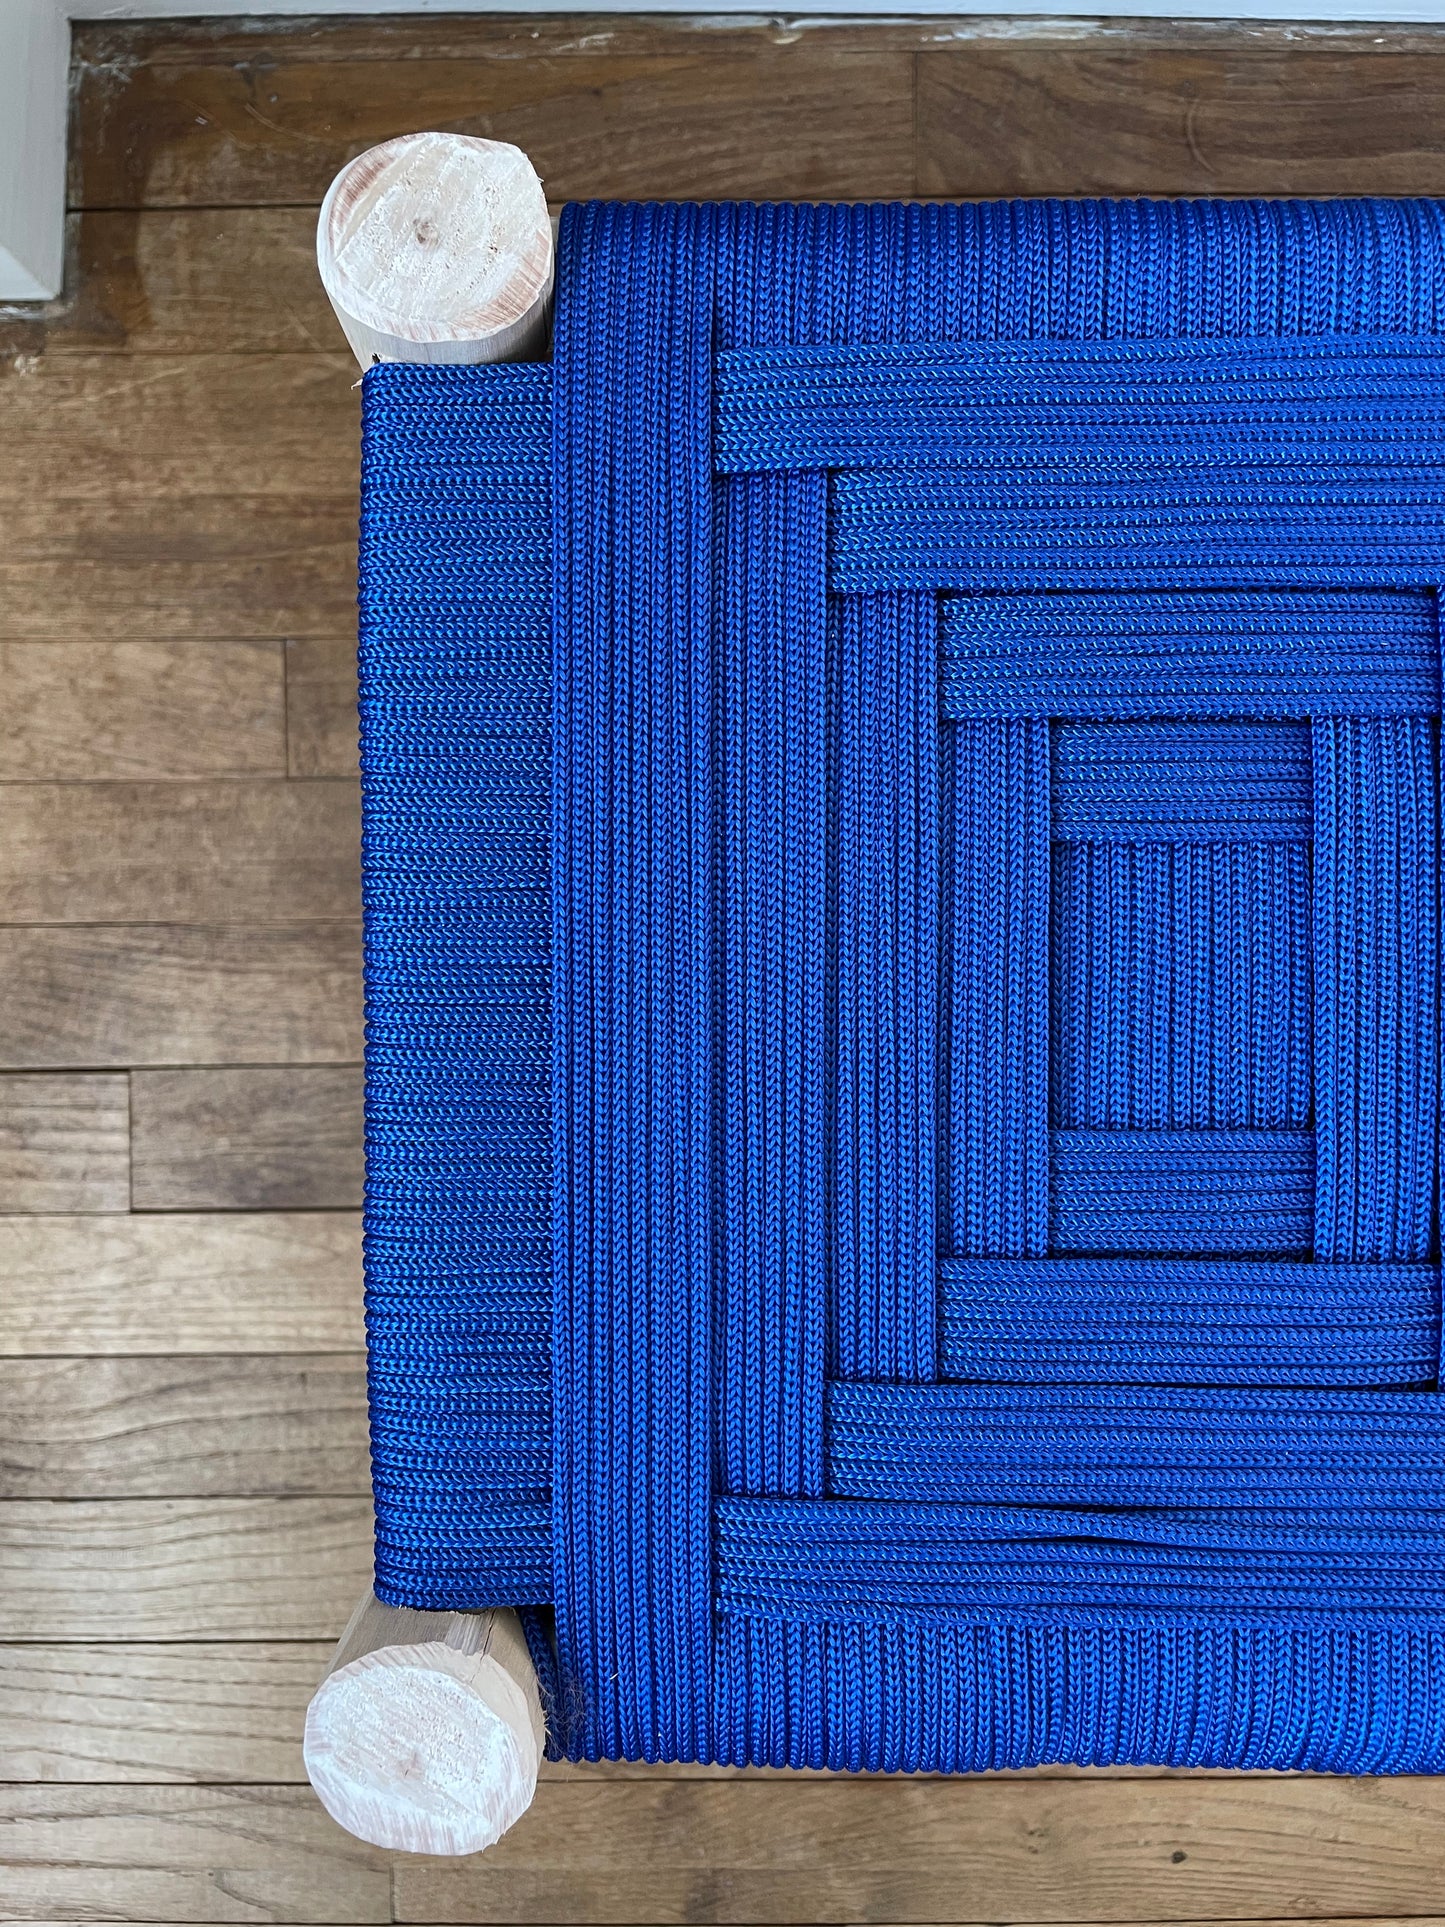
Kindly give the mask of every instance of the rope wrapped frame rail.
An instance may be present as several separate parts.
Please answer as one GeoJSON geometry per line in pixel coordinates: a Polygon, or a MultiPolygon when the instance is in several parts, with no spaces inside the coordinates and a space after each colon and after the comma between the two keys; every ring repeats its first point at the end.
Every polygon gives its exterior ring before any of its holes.
{"type": "Polygon", "coordinates": [[[973,208],[581,207],[563,217],[553,366],[374,370],[366,379],[361,628],[368,1014],[367,1260],[380,1596],[402,1604],[552,1608],[557,1739],[576,1755],[950,1771],[1061,1760],[1391,1771],[1445,1770],[1438,1240],[1440,582],[1445,579],[1445,212],[1429,203],[1017,203],[973,208]]]}

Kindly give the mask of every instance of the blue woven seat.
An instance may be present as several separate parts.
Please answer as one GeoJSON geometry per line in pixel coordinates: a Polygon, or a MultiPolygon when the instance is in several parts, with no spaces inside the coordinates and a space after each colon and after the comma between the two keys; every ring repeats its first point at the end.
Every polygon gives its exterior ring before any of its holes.
{"type": "Polygon", "coordinates": [[[1445,1770],[1445,1438],[1439,1384],[1440,585],[1445,581],[1445,208],[1431,202],[1016,204],[971,207],[580,206],[563,215],[553,363],[488,369],[377,367],[366,377],[361,617],[368,1025],[366,1258],[380,1597],[422,1607],[522,1606],[551,1697],[553,1741],[575,1755],[952,1771],[1070,1760],[1386,1772],[1445,1770]]]}

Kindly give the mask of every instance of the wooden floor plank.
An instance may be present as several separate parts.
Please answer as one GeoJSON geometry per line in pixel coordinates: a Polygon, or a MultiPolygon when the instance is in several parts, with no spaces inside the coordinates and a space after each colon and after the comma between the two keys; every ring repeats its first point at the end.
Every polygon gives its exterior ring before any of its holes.
{"type": "Polygon", "coordinates": [[[300,1744],[305,1707],[332,1654],[330,1642],[0,1645],[0,1781],[64,1783],[305,1783],[300,1744]]]}
{"type": "Polygon", "coordinates": [[[6,1918],[53,1921],[69,1917],[92,1921],[370,1923],[390,1920],[390,1883],[386,1856],[348,1836],[326,1816],[308,1787],[14,1787],[0,1793],[4,1851],[0,1866],[0,1910],[6,1918]]]}
{"type": "Polygon", "coordinates": [[[69,217],[71,265],[65,296],[30,313],[0,317],[0,352],[166,354],[344,352],[345,344],[315,270],[315,207],[203,208],[94,211],[69,217]]]}
{"type": "Polygon", "coordinates": [[[346,1354],[140,1357],[85,1359],[0,1359],[0,1498],[49,1498],[364,1495],[369,1491],[364,1357],[346,1354]]]}
{"type": "Polygon", "coordinates": [[[132,1075],[132,1195],[136,1211],[359,1209],[362,1190],[362,1069],[312,1066],[284,1068],[208,1068],[138,1071],[132,1075]]]}
{"type": "Polygon", "coordinates": [[[286,713],[289,774],[297,777],[353,775],[358,761],[357,658],[355,639],[349,635],[343,638],[292,638],[286,644],[286,713]]]}
{"type": "Polygon", "coordinates": [[[351,471],[329,497],[300,493],[249,497],[225,493],[225,468],[212,464],[194,491],[156,503],[138,493],[99,500],[56,492],[48,500],[16,501],[4,507],[5,541],[0,552],[0,637],[27,641],[186,635],[195,638],[334,636],[355,630],[357,506],[351,471]]]}
{"type": "Polygon", "coordinates": [[[360,1221],[351,1213],[0,1217],[0,1277],[5,1280],[6,1312],[0,1323],[0,1354],[9,1356],[354,1353],[364,1344],[361,1309],[360,1221]]]}
{"type": "Polygon", "coordinates": [[[130,1121],[127,1077],[116,1073],[68,1072],[0,1074],[0,1213],[57,1213],[126,1212],[130,1205],[130,1121]]]}
{"type": "MultiPolygon", "coordinates": [[[[108,1783],[304,1782],[300,1744],[305,1707],[333,1651],[330,1642],[124,1643],[0,1646],[0,1780],[108,1783]]],[[[830,1784],[834,1776],[712,1766],[543,1762],[540,1778],[547,1784],[767,1780],[786,1798],[790,1789],[816,1779],[830,1784]]],[[[1093,1770],[1066,1768],[1038,1769],[1032,1777],[1160,1777],[1158,1769],[1093,1770]]]]}
{"type": "Polygon", "coordinates": [[[945,196],[1194,194],[1269,195],[1438,194],[1445,190],[1445,154],[1437,136],[1445,106],[1445,42],[1430,52],[1341,51],[1323,40],[1290,45],[1109,46],[1026,44],[928,51],[920,56],[918,74],[919,192],[945,196]]]}
{"type": "MultiPolygon", "coordinates": [[[[1339,1918],[1307,1922],[1297,1919],[1260,1921],[1235,1919],[1191,1922],[1188,1927],[1445,1927],[1445,1916],[1439,1915],[1405,1917],[1396,1915],[1387,1918],[1378,1916],[1339,1918]]],[[[955,1927],[1093,1927],[1093,1924],[1072,1918],[1064,1921],[991,1923],[973,1922],[955,1924],[955,1927]]],[[[47,1922],[45,1927],[91,1927],[89,1922],[71,1921],[62,1923],[47,1922]]],[[[1127,1927],[1174,1927],[1174,1923],[1154,1922],[1130,1922],[1127,1927]]],[[[919,1927],[919,1923],[886,1923],[883,1927],[919,1927]]],[[[9,1927],[39,1927],[39,1923],[11,1923],[9,1927]]],[[[133,1927],[161,1927],[160,1923],[135,1923],[133,1927]]],[[[926,1924],[922,1927],[940,1927],[939,1923],[926,1924]]],[[[443,1927],[433,1922],[429,1927],[443,1927]]]]}
{"type": "MultiPolygon", "coordinates": [[[[801,35],[835,53],[910,52],[923,43],[980,37],[967,23],[910,18],[791,17],[787,22],[722,14],[674,17],[628,11],[534,13],[514,12],[483,15],[316,16],[267,28],[264,46],[273,54],[279,40],[311,61],[343,65],[423,59],[521,61],[605,54],[618,60],[691,52],[738,56],[792,43],[801,35]]],[[[122,82],[146,67],[224,65],[256,59],[259,41],[252,23],[223,18],[174,20],[78,21],[73,42],[79,67],[109,69],[122,82]]],[[[1003,35],[1027,29],[1027,22],[1005,19],[1003,35]]],[[[1397,29],[1410,45],[1430,30],[1397,29]]],[[[1152,24],[1129,21],[1129,42],[1152,24]]]]}
{"type": "Polygon", "coordinates": [[[353,782],[260,780],[246,782],[188,780],[167,783],[17,784],[0,786],[0,922],[23,923],[308,921],[355,916],[359,908],[359,792],[353,782]]]}
{"type": "Polygon", "coordinates": [[[359,414],[355,360],[346,352],[304,355],[48,355],[0,361],[0,405],[6,425],[7,460],[0,472],[0,504],[46,498],[111,503],[120,495],[141,496],[153,507],[172,497],[181,528],[188,499],[212,493],[221,479],[229,495],[244,497],[339,496],[355,489],[359,414]]]}
{"type": "Polygon", "coordinates": [[[121,81],[99,64],[81,63],[79,113],[88,130],[80,151],[73,199],[83,208],[316,204],[342,162],[375,141],[425,125],[517,143],[530,155],[552,198],[718,197],[887,198],[911,192],[913,179],[912,66],[905,51],[843,52],[812,36],[752,33],[661,35],[658,52],[535,53],[528,59],[489,57],[485,26],[471,58],[416,56],[400,63],[312,61],[304,44],[281,39],[252,60],[135,66],[121,81]]]}
{"type": "Polygon", "coordinates": [[[86,640],[0,644],[0,685],[5,691],[6,727],[0,734],[0,781],[219,776],[279,776],[287,774],[284,670],[281,646],[273,641],[86,640]]]}
{"type": "Polygon", "coordinates": [[[142,1066],[196,1063],[320,1063],[356,1061],[362,1048],[360,922],[341,920],[328,923],[221,925],[44,925],[0,930],[0,1066],[22,1068],[89,1065],[142,1066]]]}
{"type": "Polygon", "coordinates": [[[58,1501],[0,1500],[0,1641],[235,1639],[239,1641],[335,1638],[370,1578],[372,1549],[369,1499],[215,1499],[58,1501]]]}
{"type": "Polygon", "coordinates": [[[605,1920],[688,1922],[1128,1921],[1438,1912],[1445,1833],[1445,1784],[1437,1780],[1356,1781],[1306,1777],[1293,1779],[810,1782],[785,1788],[748,1782],[542,1786],[531,1813],[486,1856],[462,1862],[397,1861],[396,1918],[413,1922],[605,1920]]]}
{"type": "MultiPolygon", "coordinates": [[[[115,198],[77,220],[79,289],[40,323],[0,322],[0,436],[12,458],[0,480],[0,665],[9,696],[0,778],[56,784],[0,814],[0,913],[38,919],[0,935],[0,1068],[78,1070],[176,1067],[253,1066],[275,1100],[238,1122],[241,1079],[194,1105],[173,1085],[155,1198],[230,1203],[340,1195],[268,1189],[306,1120],[272,1066],[354,1064],[361,1030],[354,868],[343,877],[342,832],[275,798],[280,779],[354,775],[355,379],[311,266],[313,208],[335,165],[379,136],[428,121],[508,134],[541,156],[551,194],[730,192],[857,195],[1058,192],[1433,191],[1441,186],[1441,32],[1175,22],[740,24],[534,16],[250,24],[80,23],[76,146],[84,198],[115,198]],[[59,797],[69,779],[119,779],[88,808],[59,797]],[[211,1117],[210,1151],[186,1149],[181,1131],[211,1117]]],[[[1,1610],[17,1644],[0,1649],[0,1775],[89,1783],[15,1790],[0,1838],[0,1914],[35,1920],[388,1920],[389,1869],[325,1822],[297,1780],[303,1704],[365,1572],[358,1225],[351,1212],[87,1216],[0,1218],[0,1352],[108,1354],[0,1365],[1,1610]]],[[[715,1772],[549,1767],[535,1814],[485,1860],[400,1866],[401,1912],[416,1919],[799,1919],[1225,1922],[1442,1927],[1439,1784],[1148,1777],[768,1784],[715,1772]]]]}

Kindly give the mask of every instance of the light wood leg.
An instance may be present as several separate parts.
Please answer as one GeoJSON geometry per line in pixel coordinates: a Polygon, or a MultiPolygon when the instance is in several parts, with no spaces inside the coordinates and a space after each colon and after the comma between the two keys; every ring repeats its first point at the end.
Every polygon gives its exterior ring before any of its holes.
{"type": "MultiPolygon", "coordinates": [[[[355,1611],[306,1716],[305,1759],[309,1777],[328,1812],[353,1834],[383,1848],[438,1854],[468,1854],[490,1846],[527,1809],[533,1794],[545,1736],[536,1679],[515,1612],[433,1613],[386,1607],[368,1594],[355,1611]]],[[[334,179],[320,213],[317,241],[318,268],[335,312],[363,368],[375,361],[486,363],[540,356],[546,347],[553,268],[553,232],[541,184],[525,154],[507,143],[425,132],[392,140],[355,158],[334,179]]]]}
{"type": "Polygon", "coordinates": [[[514,1612],[434,1613],[387,1607],[368,1594],[353,1614],[306,1715],[304,1751],[307,1773],[326,1810],[353,1835],[385,1849],[444,1855],[474,1854],[492,1844],[523,1814],[532,1799],[545,1738],[536,1678],[517,1616],[514,1612]]]}
{"type": "Polygon", "coordinates": [[[541,183],[527,156],[511,144],[452,134],[421,133],[387,141],[352,160],[334,179],[321,209],[317,235],[318,269],[334,310],[363,369],[376,361],[485,363],[536,358],[545,352],[553,274],[553,232],[541,183]]]}

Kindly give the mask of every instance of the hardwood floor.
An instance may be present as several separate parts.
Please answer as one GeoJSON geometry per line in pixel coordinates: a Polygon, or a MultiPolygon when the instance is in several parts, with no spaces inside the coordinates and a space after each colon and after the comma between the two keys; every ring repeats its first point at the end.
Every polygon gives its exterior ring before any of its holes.
{"type": "Polygon", "coordinates": [[[1445,34],[1427,30],[1034,22],[713,24],[593,15],[88,26],[76,30],[71,292],[41,317],[0,316],[0,1920],[333,1921],[1405,1922],[1445,1927],[1445,1782],[1060,1771],[952,1782],[557,1768],[503,1846],[477,1862],[390,1861],[337,1831],[305,1788],[298,1743],[303,1706],[366,1570],[369,1548],[359,1288],[360,1017],[354,702],[355,371],[311,268],[315,207],[336,166],[375,139],[425,124],[503,136],[529,147],[553,195],[897,196],[1031,193],[1445,193],[1445,34]]]}

